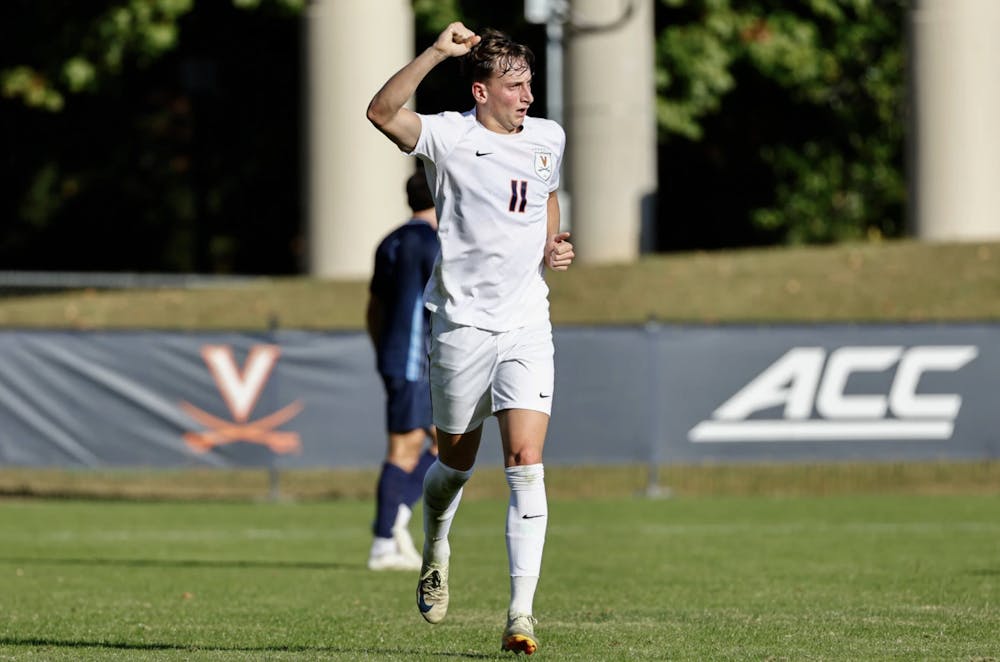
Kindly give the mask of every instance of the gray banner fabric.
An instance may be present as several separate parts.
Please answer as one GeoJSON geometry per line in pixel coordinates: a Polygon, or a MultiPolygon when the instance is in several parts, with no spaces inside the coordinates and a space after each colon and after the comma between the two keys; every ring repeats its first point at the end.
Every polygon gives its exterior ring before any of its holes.
{"type": "Polygon", "coordinates": [[[663,431],[659,459],[668,463],[752,461],[984,459],[1000,457],[1000,325],[860,325],[688,328],[670,328],[656,334],[658,374],[662,375],[658,398],[663,406],[656,422],[663,431]]]}
{"type": "MultiPolygon", "coordinates": [[[[556,329],[556,390],[545,461],[552,464],[754,462],[850,460],[986,459],[1000,457],[1000,324],[911,325],[561,327],[556,329]]],[[[295,467],[376,466],[384,456],[384,396],[366,335],[283,330],[263,334],[0,330],[0,465],[108,467],[260,466],[295,467]]],[[[495,424],[488,421],[478,463],[496,465],[502,461],[495,424]]]]}

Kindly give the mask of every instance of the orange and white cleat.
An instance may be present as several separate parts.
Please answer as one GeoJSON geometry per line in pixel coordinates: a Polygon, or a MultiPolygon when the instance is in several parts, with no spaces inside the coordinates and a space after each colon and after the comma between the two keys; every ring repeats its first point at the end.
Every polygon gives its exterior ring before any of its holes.
{"type": "Polygon", "coordinates": [[[507,626],[502,637],[501,650],[519,653],[523,652],[527,655],[531,655],[539,648],[539,641],[532,629],[537,622],[531,615],[519,614],[508,618],[507,626]]]}

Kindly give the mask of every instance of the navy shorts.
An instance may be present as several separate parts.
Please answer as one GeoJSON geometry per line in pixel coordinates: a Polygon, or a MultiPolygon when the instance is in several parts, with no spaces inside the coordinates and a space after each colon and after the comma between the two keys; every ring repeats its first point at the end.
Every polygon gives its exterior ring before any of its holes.
{"type": "Polygon", "coordinates": [[[421,428],[429,430],[432,425],[431,396],[430,385],[428,381],[409,381],[404,378],[383,376],[386,393],[386,413],[387,431],[394,433],[402,433],[421,428]]]}

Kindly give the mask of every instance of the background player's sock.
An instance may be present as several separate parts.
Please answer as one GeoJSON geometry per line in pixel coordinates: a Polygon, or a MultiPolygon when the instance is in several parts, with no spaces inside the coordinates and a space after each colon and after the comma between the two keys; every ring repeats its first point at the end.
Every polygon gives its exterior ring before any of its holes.
{"type": "Polygon", "coordinates": [[[424,530],[425,536],[423,554],[424,560],[446,561],[451,554],[447,535],[461,499],[462,488],[472,474],[472,470],[460,471],[447,466],[437,460],[430,467],[425,475],[423,488],[424,500],[424,530]]]}
{"type": "Polygon", "coordinates": [[[432,454],[429,450],[425,450],[420,457],[416,466],[408,475],[404,496],[404,503],[412,509],[415,504],[419,501],[423,493],[423,486],[424,478],[428,470],[436,459],[436,455],[432,454]]]}
{"type": "Polygon", "coordinates": [[[511,583],[511,601],[508,614],[531,614],[533,598],[539,577],[548,517],[543,464],[508,467],[504,471],[511,490],[507,517],[506,535],[511,583]]]}
{"type": "Polygon", "coordinates": [[[377,487],[376,504],[376,516],[373,526],[373,532],[376,537],[383,538],[393,538],[393,528],[396,522],[400,506],[404,501],[409,479],[409,474],[399,467],[389,462],[383,462],[377,487]]]}

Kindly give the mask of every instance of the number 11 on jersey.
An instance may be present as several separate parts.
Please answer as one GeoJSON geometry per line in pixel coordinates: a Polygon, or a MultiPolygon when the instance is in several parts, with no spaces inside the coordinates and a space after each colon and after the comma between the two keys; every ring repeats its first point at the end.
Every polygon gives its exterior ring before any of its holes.
{"type": "Polygon", "coordinates": [[[515,212],[524,213],[527,201],[527,185],[529,183],[525,180],[515,180],[511,179],[511,196],[509,206],[509,212],[515,212]]]}

